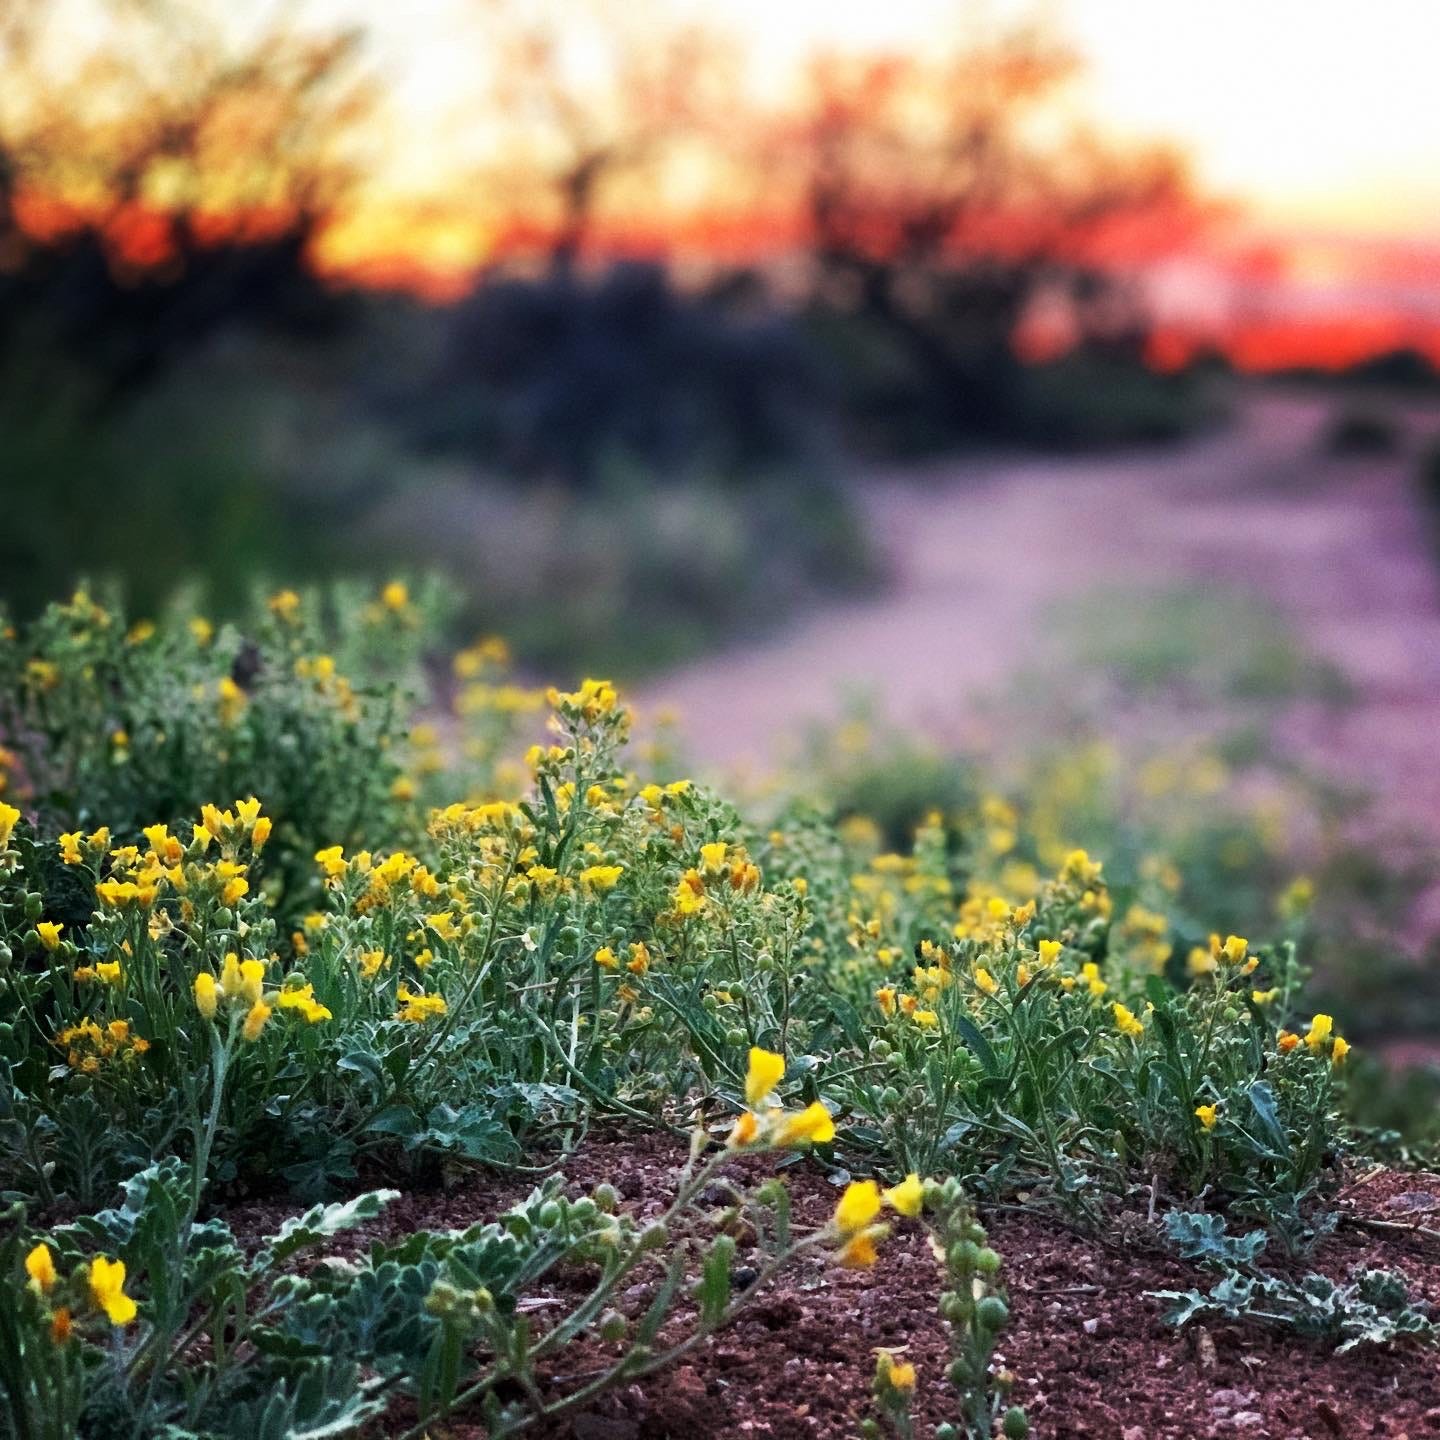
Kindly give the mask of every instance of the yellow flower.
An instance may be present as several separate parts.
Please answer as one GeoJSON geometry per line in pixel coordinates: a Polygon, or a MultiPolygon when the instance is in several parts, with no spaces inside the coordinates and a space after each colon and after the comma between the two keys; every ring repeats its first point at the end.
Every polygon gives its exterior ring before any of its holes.
{"type": "Polygon", "coordinates": [[[812,1143],[826,1143],[833,1140],[836,1132],[831,1114],[821,1102],[815,1101],[801,1111],[783,1117],[775,1132],[775,1144],[779,1146],[812,1143]]]}
{"type": "Polygon", "coordinates": [[[1213,1129],[1217,1121],[1218,1113],[1216,1105],[1203,1104],[1195,1108],[1194,1112],[1204,1130],[1209,1131],[1213,1129]]]}
{"type": "Polygon", "coordinates": [[[623,872],[623,867],[619,865],[594,865],[582,870],[579,877],[582,888],[589,894],[605,893],[614,888],[623,872]]]}
{"type": "Polygon", "coordinates": [[[704,873],[717,873],[724,867],[728,846],[724,841],[705,844],[700,847],[701,869],[704,873]]]}
{"type": "Polygon", "coordinates": [[[67,865],[77,865],[82,863],[83,856],[80,848],[83,840],[83,835],[79,831],[62,833],[57,842],[62,862],[67,865]]]}
{"type": "Polygon", "coordinates": [[[442,940],[449,941],[457,938],[461,932],[452,912],[445,911],[430,914],[426,918],[426,925],[442,940]]]}
{"type": "Polygon", "coordinates": [[[197,1009],[202,1017],[207,1020],[213,1019],[216,1013],[218,1004],[218,993],[214,976],[208,972],[199,972],[194,979],[194,996],[197,1009]]]}
{"type": "Polygon", "coordinates": [[[880,1212],[882,1202],[879,1188],[873,1178],[861,1181],[852,1181],[840,1197],[834,1215],[834,1224],[842,1235],[853,1235],[863,1230],[872,1223],[880,1212]]]}
{"type": "Polygon", "coordinates": [[[316,852],[314,858],[317,863],[326,875],[331,878],[336,878],[345,873],[346,867],[342,846],[334,845],[316,852]]]}
{"type": "Polygon", "coordinates": [[[1070,852],[1065,859],[1062,872],[1065,878],[1084,884],[1088,884],[1097,879],[1101,872],[1102,867],[1100,863],[1091,861],[1087,852],[1081,848],[1070,852]]]}
{"type": "Polygon", "coordinates": [[[393,580],[384,586],[380,596],[382,605],[387,609],[393,612],[403,611],[409,604],[409,592],[406,584],[398,580],[393,580]]]}
{"type": "Polygon", "coordinates": [[[881,1387],[904,1392],[912,1392],[916,1384],[916,1372],[913,1364],[905,1361],[897,1361],[890,1351],[882,1349],[878,1352],[877,1363],[877,1379],[881,1387]]]}
{"type": "Polygon", "coordinates": [[[1229,934],[1223,945],[1225,957],[1231,964],[1239,964],[1245,961],[1248,948],[1248,939],[1229,934]]]}
{"type": "Polygon", "coordinates": [[[1063,949],[1061,942],[1051,939],[1043,939],[1038,942],[1038,954],[1039,962],[1047,967],[1055,964],[1058,960],[1063,949]]]}
{"type": "Polygon", "coordinates": [[[884,1015],[889,1016],[894,1014],[896,1006],[896,993],[894,987],[879,987],[875,992],[874,997],[884,1015]]]}
{"type": "Polygon", "coordinates": [[[226,1000],[253,1006],[259,1003],[262,997],[266,963],[255,959],[248,959],[243,962],[232,952],[226,954],[223,961],[219,987],[226,1000]]]}
{"type": "Polygon", "coordinates": [[[754,1113],[748,1110],[741,1113],[734,1125],[727,1140],[727,1147],[738,1148],[754,1143],[759,1135],[759,1121],[754,1113]]]}
{"type": "Polygon", "coordinates": [[[1134,1037],[1144,1035],[1144,1024],[1124,1005],[1117,1002],[1112,1005],[1112,1010],[1117,1028],[1125,1035],[1134,1037]]]}
{"type": "Polygon", "coordinates": [[[267,603],[270,610],[276,617],[287,623],[293,621],[301,604],[300,597],[293,590],[285,589],[271,596],[267,603]]]}
{"type": "Polygon", "coordinates": [[[1281,1053],[1288,1053],[1296,1048],[1300,1042],[1298,1034],[1283,1029],[1277,1035],[1277,1047],[1281,1053]]]}
{"type": "Polygon", "coordinates": [[[934,1010],[926,1009],[915,1009],[911,1016],[914,1023],[922,1028],[934,1028],[938,1026],[938,1015],[934,1010]]]}
{"type": "Polygon", "coordinates": [[[196,616],[187,621],[189,630],[197,645],[204,647],[208,645],[213,637],[214,632],[213,625],[204,617],[196,616]]]}
{"type": "Polygon", "coordinates": [[[96,977],[100,983],[117,987],[123,983],[123,974],[120,962],[99,962],[94,966],[96,977]]]}
{"type": "Polygon", "coordinates": [[[41,1293],[48,1293],[57,1281],[57,1274],[51,1252],[43,1242],[35,1246],[27,1255],[24,1263],[26,1271],[31,1281],[41,1293]]]}
{"type": "Polygon", "coordinates": [[[783,1077],[785,1070],[784,1056],[753,1046],[749,1052],[745,1091],[747,1104],[753,1107],[758,1106],[775,1088],[783,1077]]]}
{"type": "Polygon", "coordinates": [[[1280,992],[1278,986],[1264,991],[1254,989],[1251,993],[1251,999],[1254,1004],[1261,1007],[1273,1003],[1278,997],[1280,992]]]}
{"type": "Polygon", "coordinates": [[[974,975],[974,980],[977,987],[987,996],[992,996],[996,994],[998,987],[997,982],[984,966],[975,968],[974,975]]]}
{"type": "Polygon", "coordinates": [[[1335,1036],[1331,1051],[1331,1060],[1333,1065],[1338,1065],[1343,1062],[1351,1047],[1347,1041],[1341,1036],[1335,1036]]]}
{"type": "Polygon", "coordinates": [[[703,909],[706,903],[704,883],[698,871],[693,869],[686,871],[675,891],[673,899],[675,911],[683,917],[697,913],[703,909]]]}
{"type": "Polygon", "coordinates": [[[36,929],[42,944],[47,951],[55,951],[61,942],[61,932],[64,927],[63,922],[54,922],[42,921],[37,923],[36,929]]]}
{"type": "Polygon", "coordinates": [[[1317,1051],[1324,1046],[1331,1036],[1333,1028],[1333,1017],[1327,1014],[1316,1014],[1312,1019],[1308,1032],[1305,1037],[1305,1043],[1313,1051],[1317,1051]]]}
{"type": "Polygon", "coordinates": [[[5,849],[8,845],[14,829],[21,818],[21,812],[16,808],[0,801],[0,850],[5,849]]]}
{"type": "Polygon", "coordinates": [[[245,692],[229,675],[221,677],[217,687],[217,707],[221,724],[227,726],[233,725],[239,718],[248,704],[248,698],[245,692]]]}
{"type": "Polygon", "coordinates": [[[1082,965],[1082,977],[1086,982],[1090,995],[1097,998],[1103,995],[1109,987],[1107,983],[1101,979],[1098,965],[1093,962],[1087,962],[1082,965]]]}
{"type": "Polygon", "coordinates": [[[123,1261],[111,1261],[102,1256],[94,1258],[89,1268],[88,1284],[91,1298],[96,1307],[104,1312],[112,1325],[123,1326],[134,1320],[138,1309],[134,1300],[124,1294],[123,1288],[126,1276],[126,1268],[123,1261]]]}
{"type": "Polygon", "coordinates": [[[281,990],[276,997],[278,1006],[283,1009],[298,1010],[306,1021],[312,1024],[333,1018],[331,1010],[315,999],[312,985],[307,983],[302,986],[293,986],[281,990]]]}
{"type": "Polygon", "coordinates": [[[884,1199],[897,1213],[909,1217],[918,1216],[923,1206],[924,1186],[917,1174],[912,1172],[899,1184],[884,1191],[884,1199]]]}
{"type": "Polygon", "coordinates": [[[59,671],[57,666],[52,662],[36,658],[26,662],[26,678],[34,688],[44,691],[52,689],[59,683],[59,671]]]}
{"type": "Polygon", "coordinates": [[[594,957],[595,963],[605,970],[618,970],[619,960],[611,946],[600,947],[594,957]]]}
{"type": "Polygon", "coordinates": [[[402,1008],[395,1013],[395,1019],[417,1024],[445,1014],[447,1010],[447,1004],[443,996],[426,994],[412,991],[402,984],[397,989],[397,998],[402,1008]]]}
{"type": "Polygon", "coordinates": [[[648,972],[650,961],[650,955],[648,949],[643,942],[631,942],[629,946],[630,957],[626,963],[627,970],[636,975],[642,975],[648,972]]]}
{"type": "Polygon", "coordinates": [[[838,1252],[837,1260],[841,1266],[848,1269],[867,1269],[874,1266],[878,1258],[875,1242],[875,1237],[868,1229],[852,1236],[838,1252]]]}
{"type": "Polygon", "coordinates": [[[272,1008],[262,1000],[257,1000],[247,1012],[242,1029],[242,1039],[248,1042],[253,1042],[258,1038],[272,1014],[272,1008]]]}
{"type": "Polygon", "coordinates": [[[367,980],[373,979],[388,966],[389,958],[383,948],[360,952],[357,961],[361,976],[367,980]]]}
{"type": "Polygon", "coordinates": [[[1217,968],[1217,961],[1215,956],[1206,948],[1199,946],[1193,946],[1188,954],[1186,964],[1187,974],[1194,978],[1213,973],[1217,968]]]}

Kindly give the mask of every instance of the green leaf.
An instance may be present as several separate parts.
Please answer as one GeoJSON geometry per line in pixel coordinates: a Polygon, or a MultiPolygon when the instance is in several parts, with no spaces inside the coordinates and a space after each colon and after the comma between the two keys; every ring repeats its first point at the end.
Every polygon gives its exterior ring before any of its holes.
{"type": "Polygon", "coordinates": [[[653,1343],[666,1316],[683,1277],[685,1261],[685,1247],[679,1246],[673,1254],[665,1278],[652,1301],[636,1332],[636,1342],[648,1346],[653,1343]]]}
{"type": "Polygon", "coordinates": [[[277,1264],[322,1240],[379,1216],[386,1205],[398,1198],[400,1192],[393,1190],[378,1190],[364,1193],[347,1202],[336,1204],[315,1206],[300,1216],[287,1219],[276,1234],[267,1238],[256,1262],[265,1266],[277,1264]]]}
{"type": "Polygon", "coordinates": [[[700,1320],[703,1327],[708,1329],[717,1325],[723,1316],[731,1296],[731,1266],[735,1251],[735,1241],[728,1235],[719,1235],[713,1243],[704,1261],[699,1289],[700,1320]]]}
{"type": "Polygon", "coordinates": [[[969,1017],[958,1014],[953,1017],[953,1026],[978,1059],[988,1074],[997,1077],[1001,1072],[1001,1067],[991,1045],[979,1029],[969,1017]]]}
{"type": "Polygon", "coordinates": [[[1279,1118],[1273,1089],[1267,1081],[1255,1080],[1246,1092],[1263,1136],[1272,1146],[1279,1158],[1287,1155],[1289,1148],[1289,1139],[1279,1118]]]}

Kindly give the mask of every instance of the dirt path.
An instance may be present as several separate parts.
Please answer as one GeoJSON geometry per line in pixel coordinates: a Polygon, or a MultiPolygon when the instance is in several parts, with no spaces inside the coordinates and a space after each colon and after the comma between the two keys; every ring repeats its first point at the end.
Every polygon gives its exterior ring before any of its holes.
{"type": "Polygon", "coordinates": [[[978,702],[1001,691],[1022,669],[1043,661],[1047,617],[1066,601],[1101,587],[1209,583],[1250,588],[1282,606],[1305,644],[1355,682],[1356,703],[1288,718],[1286,741],[1334,775],[1376,790],[1394,819],[1431,828],[1440,838],[1440,578],[1411,489],[1416,451],[1440,432],[1440,409],[1409,412],[1406,443],[1394,457],[1337,459],[1322,455],[1319,441],[1332,407],[1323,397],[1277,394],[1257,395],[1231,430],[1172,450],[1097,459],[977,459],[870,481],[863,494],[872,531],[891,564],[894,582],[880,595],[819,610],[771,640],[740,644],[656,680],[639,700],[678,707],[694,756],[703,765],[765,764],[807,721],[831,715],[846,689],[873,691],[889,716],[945,742],[975,742],[978,702]]]}

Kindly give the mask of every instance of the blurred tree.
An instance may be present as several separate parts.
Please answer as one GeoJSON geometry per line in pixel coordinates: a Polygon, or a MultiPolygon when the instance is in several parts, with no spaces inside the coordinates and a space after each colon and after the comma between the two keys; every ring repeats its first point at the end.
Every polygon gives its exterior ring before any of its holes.
{"type": "Polygon", "coordinates": [[[0,289],[0,350],[23,353],[31,370],[48,351],[105,408],[153,380],[221,326],[238,321],[306,332],[335,322],[334,301],[304,262],[314,236],[343,198],[353,177],[355,122],[374,100],[358,62],[360,37],[354,32],[303,34],[275,17],[242,24],[223,5],[196,0],[105,0],[78,13],[63,0],[7,0],[0,32],[0,289]]]}
{"type": "Polygon", "coordinates": [[[490,203],[512,218],[546,251],[553,271],[568,272],[583,254],[605,202],[629,184],[642,196],[642,214],[656,215],[676,159],[693,146],[714,138],[735,95],[734,52],[719,35],[700,26],[674,25],[653,0],[632,0],[621,7],[602,0],[479,0],[495,78],[485,122],[499,129],[496,157],[481,178],[490,203]]]}
{"type": "Polygon", "coordinates": [[[1179,156],[1161,149],[1123,149],[1104,144],[1069,118],[1062,103],[1078,62],[1037,30],[1021,29],[960,46],[946,56],[822,57],[812,64],[803,111],[773,141],[802,195],[814,275],[814,305],[823,316],[850,316],[872,331],[887,357],[873,368],[883,378],[869,396],[856,397],[859,409],[894,413],[916,404],[940,432],[994,435],[1014,432],[1023,359],[1075,346],[1138,365],[1148,326],[1137,269],[1146,256],[1191,234],[1202,215],[1179,156]]]}

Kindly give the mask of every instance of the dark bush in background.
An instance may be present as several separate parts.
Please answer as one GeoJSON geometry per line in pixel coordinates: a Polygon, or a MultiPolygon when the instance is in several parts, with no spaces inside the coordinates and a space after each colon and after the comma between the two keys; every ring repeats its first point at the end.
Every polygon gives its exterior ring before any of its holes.
{"type": "Polygon", "coordinates": [[[439,351],[433,367],[382,394],[403,435],[421,452],[455,455],[518,478],[545,478],[590,488],[609,462],[626,461],[672,477],[701,472],[742,477],[758,468],[817,463],[828,451],[830,400],[811,352],[795,326],[766,301],[758,284],[743,274],[692,295],[681,291],[659,264],[621,264],[590,279],[567,269],[535,278],[496,278],[435,319],[439,351]]]}

